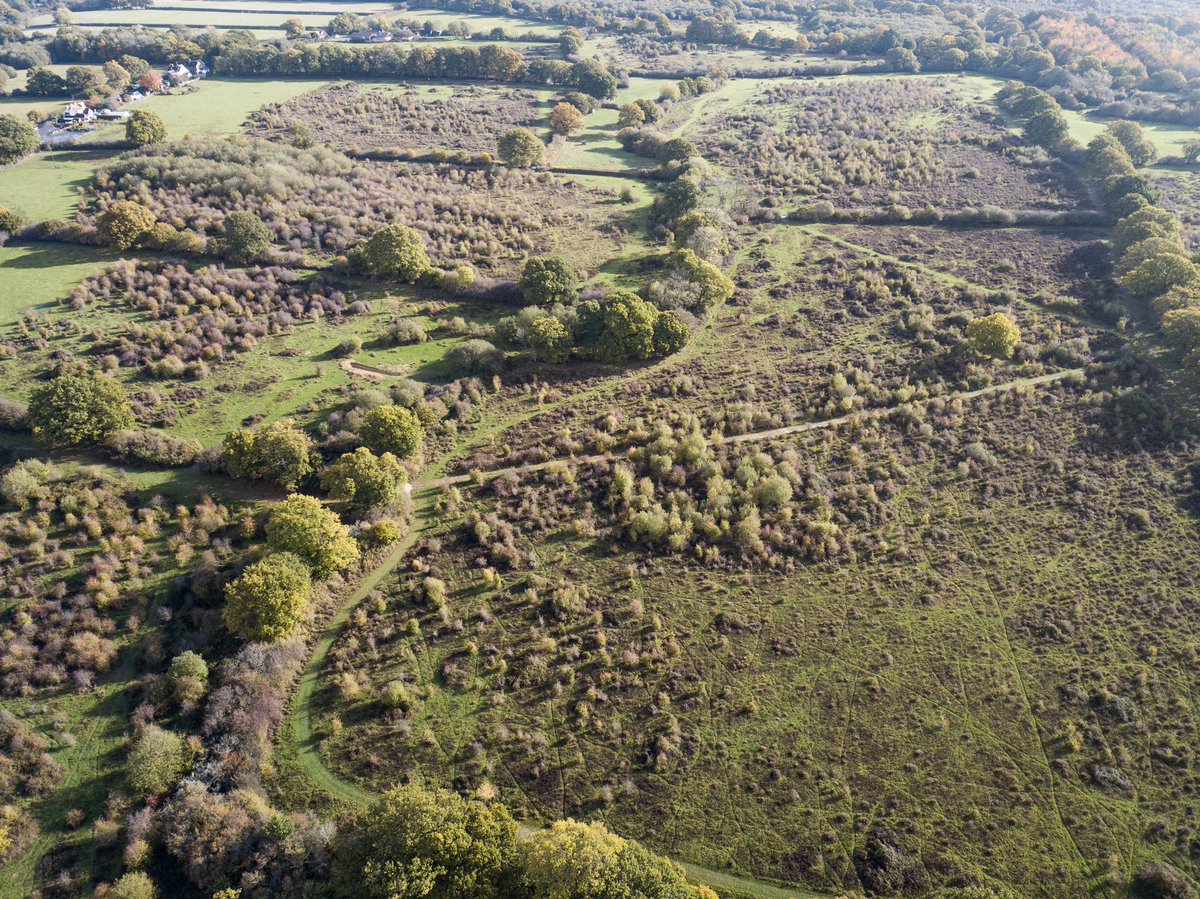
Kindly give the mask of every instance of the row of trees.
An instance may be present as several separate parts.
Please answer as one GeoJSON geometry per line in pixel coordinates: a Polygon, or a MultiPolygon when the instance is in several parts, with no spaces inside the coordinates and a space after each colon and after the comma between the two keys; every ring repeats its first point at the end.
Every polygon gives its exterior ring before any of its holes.
{"type": "MultiPolygon", "coordinates": [[[[1148,303],[1166,341],[1189,366],[1200,360],[1200,268],[1185,245],[1179,216],[1160,206],[1153,184],[1137,169],[1155,162],[1158,150],[1136,122],[1116,121],[1090,142],[1082,155],[1085,171],[1106,211],[1117,219],[1112,238],[1121,283],[1133,296],[1148,303]]],[[[1044,92],[1030,86],[1009,84],[999,94],[1003,106],[1025,120],[1026,137],[1058,155],[1074,158],[1079,153],[1056,101],[1044,92]]]]}
{"type": "Polygon", "coordinates": [[[215,72],[233,75],[318,75],[334,77],[349,75],[380,75],[417,78],[456,78],[491,81],[568,85],[602,100],[615,96],[618,80],[602,63],[590,60],[573,63],[541,58],[527,60],[517,51],[497,45],[471,46],[404,46],[393,44],[368,45],[322,44],[281,48],[271,45],[240,46],[225,50],[214,62],[215,72]]]}

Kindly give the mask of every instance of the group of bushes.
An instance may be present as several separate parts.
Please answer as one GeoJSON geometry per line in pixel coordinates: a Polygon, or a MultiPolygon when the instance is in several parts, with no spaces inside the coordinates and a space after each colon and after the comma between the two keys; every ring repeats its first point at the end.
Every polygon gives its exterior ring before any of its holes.
{"type": "Polygon", "coordinates": [[[212,367],[256,346],[259,340],[290,330],[299,322],[361,314],[368,310],[366,304],[325,276],[304,277],[282,267],[230,269],[215,265],[194,268],[180,263],[125,259],[112,264],[70,291],[62,302],[79,310],[96,303],[139,315],[145,321],[123,316],[121,329],[100,333],[92,348],[104,368],[131,367],[154,379],[205,379],[212,367]]]}
{"type": "Polygon", "coordinates": [[[127,606],[142,599],[144,584],[162,567],[161,546],[169,529],[178,529],[171,538],[178,550],[205,542],[225,522],[224,510],[206,503],[173,514],[161,503],[142,504],[123,484],[100,477],[68,474],[32,459],[9,467],[0,478],[0,495],[6,508],[0,516],[0,538],[6,548],[0,570],[0,589],[17,602],[5,613],[0,651],[0,694],[30,695],[49,687],[91,688],[97,676],[110,668],[116,657],[117,617],[138,611],[127,606]]]}
{"type": "Polygon", "coordinates": [[[249,124],[253,134],[275,141],[300,146],[317,143],[345,150],[405,149],[418,151],[445,150],[479,153],[492,150],[498,137],[508,128],[531,125],[539,116],[536,94],[522,89],[456,86],[449,98],[431,97],[419,89],[411,88],[402,92],[361,89],[355,82],[337,82],[307,93],[281,104],[269,104],[251,115],[249,124]]]}
{"type": "Polygon", "coordinates": [[[547,175],[513,169],[462,170],[410,164],[399,179],[393,165],[351,159],[326,147],[301,148],[262,141],[193,140],[152,146],[127,154],[99,168],[82,219],[101,230],[98,240],[123,250],[135,244],[171,249],[183,240],[182,252],[214,251],[243,264],[264,253],[272,243],[294,252],[345,253],[386,224],[403,224],[422,233],[433,261],[448,268],[465,261],[486,269],[503,268],[507,256],[544,250],[555,233],[574,228],[596,228],[581,208],[587,205],[587,188],[567,185],[547,175]],[[137,222],[120,217],[121,231],[111,228],[111,210],[131,211],[126,203],[141,210],[137,222]],[[261,234],[231,234],[230,221],[241,227],[240,217],[261,234]]]}

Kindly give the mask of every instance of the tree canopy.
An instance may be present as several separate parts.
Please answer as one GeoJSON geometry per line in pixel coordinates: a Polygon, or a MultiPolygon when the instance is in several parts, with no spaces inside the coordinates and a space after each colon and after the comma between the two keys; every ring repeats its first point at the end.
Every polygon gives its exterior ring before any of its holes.
{"type": "Polygon", "coordinates": [[[123,200],[112,204],[99,215],[96,222],[98,235],[105,244],[121,252],[131,248],[144,238],[152,233],[157,221],[153,212],[141,204],[133,201],[123,200]]]}
{"type": "Polygon", "coordinates": [[[508,896],[519,897],[520,863],[517,825],[503,806],[467,800],[448,792],[432,792],[412,785],[394,788],[339,829],[332,878],[337,895],[355,899],[452,899],[469,896],[475,899],[501,899],[508,896]]]}
{"type": "Polygon", "coordinates": [[[543,164],[545,157],[545,144],[526,128],[515,128],[506,132],[499,140],[497,150],[500,160],[507,165],[524,168],[543,164]]]}
{"type": "Polygon", "coordinates": [[[302,622],[311,591],[311,576],[302,559],[290,552],[274,553],[247,567],[241,575],[226,585],[223,617],[227,627],[240,638],[253,641],[274,642],[289,636],[302,622]]]}
{"type": "Polygon", "coordinates": [[[565,102],[560,102],[552,109],[549,119],[550,128],[557,134],[568,136],[581,129],[584,124],[584,115],[574,106],[565,102]]]}
{"type": "Polygon", "coordinates": [[[557,302],[567,303],[574,300],[578,291],[578,280],[575,272],[568,262],[558,257],[532,258],[526,260],[518,286],[527,302],[536,305],[547,305],[557,302]]]}
{"type": "Polygon", "coordinates": [[[274,235],[258,215],[248,211],[237,211],[228,215],[223,222],[221,244],[224,255],[232,261],[239,264],[246,264],[261,259],[271,247],[274,235]]]}
{"type": "Polygon", "coordinates": [[[30,398],[28,419],[35,438],[52,446],[96,444],[111,432],[131,428],[134,423],[131,404],[121,384],[94,371],[80,368],[62,370],[57,376],[35,388],[30,398]]]}
{"type": "Polygon", "coordinates": [[[367,240],[355,248],[354,256],[366,271],[378,277],[394,278],[409,283],[415,283],[432,270],[432,264],[420,234],[412,228],[397,223],[380,228],[367,240]]]}
{"type": "Polygon", "coordinates": [[[126,138],[132,145],[140,147],[160,143],[166,140],[168,135],[165,124],[160,116],[152,110],[143,109],[133,111],[126,123],[126,138]]]}
{"type": "Polygon", "coordinates": [[[176,734],[153,725],[146,725],[132,743],[126,761],[126,777],[132,789],[145,796],[159,795],[172,788],[187,769],[188,761],[182,738],[176,734]]]}
{"type": "Polygon", "coordinates": [[[367,413],[359,430],[359,437],[372,452],[379,454],[391,454],[400,459],[407,459],[419,454],[424,436],[424,430],[418,417],[409,409],[396,405],[384,405],[372,409],[367,413]]]}
{"type": "Polygon", "coordinates": [[[385,452],[378,456],[365,447],[360,447],[352,452],[343,455],[323,471],[320,478],[321,486],[331,498],[343,501],[355,507],[364,509],[394,505],[398,501],[407,478],[406,471],[394,454],[385,452]]]}
{"type": "Polygon", "coordinates": [[[0,118],[0,164],[8,164],[37,150],[40,144],[40,139],[35,128],[27,121],[10,114],[2,114],[0,118]]]}
{"type": "Polygon", "coordinates": [[[982,355],[1002,360],[1011,358],[1020,341],[1020,332],[1013,320],[1003,313],[995,313],[988,316],[974,319],[967,324],[967,337],[975,351],[982,355]]]}
{"type": "Polygon", "coordinates": [[[328,509],[316,498],[299,494],[292,494],[272,509],[265,526],[268,545],[279,552],[293,554],[305,563],[317,577],[323,578],[344,570],[357,563],[360,555],[358,546],[336,514],[328,509]]]}
{"type": "Polygon", "coordinates": [[[279,485],[288,490],[294,490],[316,469],[317,459],[311,439],[290,420],[286,419],[258,429],[239,429],[225,436],[222,447],[222,464],[231,477],[266,480],[279,485]]]}

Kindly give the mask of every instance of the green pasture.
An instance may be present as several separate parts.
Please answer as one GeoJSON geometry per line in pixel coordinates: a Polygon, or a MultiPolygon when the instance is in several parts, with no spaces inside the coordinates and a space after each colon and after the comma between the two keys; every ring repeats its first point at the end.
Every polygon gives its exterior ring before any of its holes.
{"type": "Polygon", "coordinates": [[[72,220],[78,204],[79,192],[91,179],[96,167],[112,154],[100,152],[61,151],[33,155],[0,170],[0,204],[22,211],[30,221],[36,222],[49,218],[72,220]]]}

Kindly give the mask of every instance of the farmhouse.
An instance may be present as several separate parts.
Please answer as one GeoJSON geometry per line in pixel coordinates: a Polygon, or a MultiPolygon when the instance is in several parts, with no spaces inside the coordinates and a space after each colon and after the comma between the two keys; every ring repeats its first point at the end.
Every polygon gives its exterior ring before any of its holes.
{"type": "Polygon", "coordinates": [[[163,76],[164,86],[178,86],[193,80],[205,78],[209,71],[205,63],[201,60],[194,60],[185,64],[179,63],[167,69],[163,76]]]}
{"type": "Polygon", "coordinates": [[[353,32],[349,35],[349,42],[357,44],[372,43],[387,43],[393,41],[393,36],[391,32],[376,29],[374,30],[365,30],[353,32]]]}
{"type": "Polygon", "coordinates": [[[81,101],[75,101],[68,104],[57,120],[57,124],[61,127],[68,127],[90,123],[96,119],[96,112],[81,101]]]}

